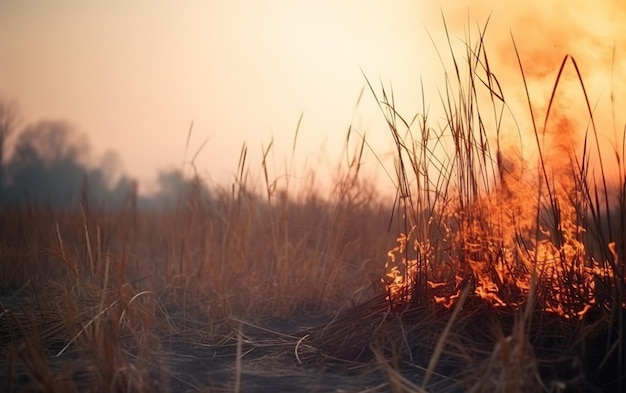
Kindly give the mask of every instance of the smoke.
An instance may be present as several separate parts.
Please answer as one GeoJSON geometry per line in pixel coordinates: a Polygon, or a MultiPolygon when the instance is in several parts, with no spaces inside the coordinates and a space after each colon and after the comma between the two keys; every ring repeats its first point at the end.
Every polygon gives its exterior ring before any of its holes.
{"type": "Polygon", "coordinates": [[[592,2],[581,0],[485,1],[442,2],[440,6],[453,42],[475,43],[479,30],[487,26],[484,42],[491,68],[502,86],[505,99],[514,119],[505,124],[503,137],[527,158],[532,155],[527,152],[536,146],[534,126],[538,131],[546,159],[552,162],[565,159],[564,154],[580,157],[588,131],[587,148],[596,171],[598,170],[598,150],[605,161],[604,175],[614,176],[616,151],[621,152],[626,115],[622,109],[626,106],[626,2],[622,0],[605,0],[592,2]],[[594,144],[589,112],[580,80],[581,77],[597,129],[600,147],[594,144]],[[555,91],[555,83],[562,63],[567,56],[567,61],[555,91]],[[527,93],[530,98],[534,123],[530,116],[527,93]],[[522,66],[527,88],[524,84],[519,62],[522,66]],[[473,42],[466,42],[470,35],[473,42]]]}

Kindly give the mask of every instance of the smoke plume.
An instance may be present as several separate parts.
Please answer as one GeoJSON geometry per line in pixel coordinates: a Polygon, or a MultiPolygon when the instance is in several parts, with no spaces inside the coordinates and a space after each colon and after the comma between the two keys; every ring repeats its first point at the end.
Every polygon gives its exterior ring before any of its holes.
{"type": "Polygon", "coordinates": [[[619,0],[608,0],[593,2],[581,0],[532,1],[489,1],[441,2],[441,10],[453,40],[467,41],[468,37],[475,42],[479,35],[478,31],[486,26],[485,45],[491,68],[503,88],[504,97],[516,121],[507,123],[502,137],[526,155],[530,147],[536,146],[534,129],[526,94],[530,97],[535,126],[543,144],[545,159],[552,162],[574,155],[580,157],[588,131],[587,148],[595,171],[599,170],[598,149],[603,157],[605,175],[612,178],[617,167],[616,152],[623,152],[622,142],[626,120],[626,113],[619,109],[626,107],[626,2],[619,0]],[[581,84],[582,79],[598,134],[599,147],[594,143],[588,107],[581,84]],[[556,90],[555,85],[561,65],[567,59],[556,90]],[[524,85],[520,62],[526,82],[527,90],[524,85]]]}

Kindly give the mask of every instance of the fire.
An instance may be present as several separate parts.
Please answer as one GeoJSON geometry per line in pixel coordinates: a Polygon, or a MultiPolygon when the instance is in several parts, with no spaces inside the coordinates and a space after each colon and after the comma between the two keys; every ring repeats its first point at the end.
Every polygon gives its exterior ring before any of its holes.
{"type": "MultiPolygon", "coordinates": [[[[408,286],[412,278],[415,277],[418,272],[418,268],[417,259],[410,260],[405,257],[407,249],[407,242],[411,239],[411,235],[402,233],[397,239],[397,246],[390,250],[387,254],[389,258],[386,264],[385,268],[387,272],[384,280],[384,284],[392,297],[398,297],[408,286]],[[398,262],[395,254],[402,255],[402,259],[398,262]]],[[[414,249],[418,246],[415,243],[414,249]]]]}
{"type": "MultiPolygon", "coordinates": [[[[617,240],[617,247],[604,238],[602,216],[612,214],[607,180],[615,179],[620,201],[616,207],[623,210],[626,175],[623,163],[624,142],[619,138],[609,145],[615,158],[610,165],[599,137],[606,137],[597,125],[596,107],[589,102],[590,85],[584,83],[580,65],[572,56],[553,52],[553,40],[543,40],[544,35],[539,28],[540,41],[551,48],[513,45],[506,73],[522,71],[524,106],[528,105],[529,116],[516,117],[513,110],[520,92],[506,92],[502,87],[507,78],[496,78],[485,53],[482,34],[478,45],[467,45],[467,70],[463,70],[452,46],[456,78],[446,79],[445,122],[442,127],[432,127],[425,113],[418,133],[408,124],[406,135],[397,130],[399,121],[392,115],[388,119],[398,150],[396,165],[399,193],[409,225],[389,254],[383,284],[391,302],[433,302],[449,308],[455,305],[464,289],[470,287],[472,296],[496,308],[517,309],[526,305],[567,318],[582,318],[594,308],[612,306],[615,301],[626,307],[623,239],[617,240]],[[538,65],[532,53],[544,54],[544,49],[557,58],[538,65]],[[558,65],[558,58],[564,59],[554,75],[546,70],[558,65]],[[490,110],[479,109],[486,101],[490,110]]],[[[616,107],[611,90],[611,103],[605,107],[614,112],[616,107]]],[[[624,236],[621,222],[616,236],[624,236]]],[[[596,59],[582,54],[577,59],[596,59]]],[[[576,35],[556,35],[568,39],[576,35]]]]}
{"type": "MultiPolygon", "coordinates": [[[[581,318],[589,311],[596,302],[596,278],[612,279],[612,274],[593,259],[589,258],[583,264],[581,244],[566,244],[559,248],[549,241],[539,241],[534,249],[518,250],[514,253],[509,249],[504,249],[495,263],[488,258],[478,259],[468,259],[464,262],[469,266],[469,279],[473,280],[474,294],[494,307],[505,307],[518,308],[526,302],[532,289],[539,291],[541,300],[540,308],[545,311],[555,313],[566,318],[576,317],[581,318]],[[533,286],[533,276],[537,282],[533,286]]],[[[450,280],[445,279],[447,269],[438,270],[438,266],[428,260],[425,266],[425,271],[418,272],[418,259],[407,260],[403,255],[412,236],[403,234],[398,238],[398,245],[390,251],[385,282],[389,300],[396,300],[407,296],[419,273],[434,277],[427,281],[427,288],[435,303],[451,308],[459,297],[465,280],[462,276],[457,274],[450,280]],[[398,255],[401,259],[398,263],[398,255]]],[[[468,270],[462,261],[449,261],[459,271],[468,270]]],[[[469,247],[476,249],[477,244],[469,247]]]]}
{"type": "MultiPolygon", "coordinates": [[[[567,180],[555,184],[552,194],[552,205],[546,209],[533,183],[519,178],[515,179],[508,177],[504,186],[485,196],[477,198],[463,208],[453,197],[432,210],[432,219],[420,227],[416,223],[408,233],[399,235],[396,246],[389,251],[384,282],[390,301],[412,300],[424,295],[435,303],[450,308],[455,304],[465,286],[471,283],[474,296],[496,308],[519,309],[532,295],[540,309],[567,318],[582,318],[597,302],[598,282],[614,280],[613,272],[607,265],[589,255],[582,240],[585,230],[580,214],[580,206],[575,205],[577,191],[574,182],[567,180]]],[[[614,265],[619,265],[615,246],[609,244],[615,259],[614,265]]]]}

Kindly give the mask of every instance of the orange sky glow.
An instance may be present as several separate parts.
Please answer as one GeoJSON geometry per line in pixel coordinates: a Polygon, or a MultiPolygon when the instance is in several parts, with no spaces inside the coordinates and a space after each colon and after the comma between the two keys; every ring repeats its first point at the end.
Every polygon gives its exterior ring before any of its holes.
{"type": "MultiPolygon", "coordinates": [[[[147,191],[158,170],[182,166],[188,129],[194,123],[188,158],[208,139],[194,163],[201,175],[216,183],[232,182],[242,144],[248,145],[248,161],[254,173],[260,167],[262,147],[274,142],[275,177],[285,173],[285,160],[289,157],[298,118],[303,114],[296,154],[298,166],[314,167],[326,162],[331,173],[344,148],[347,129],[352,124],[355,134],[364,135],[382,158],[392,148],[391,138],[372,95],[366,90],[358,107],[354,107],[367,77],[377,85],[392,86],[398,111],[410,118],[421,110],[421,84],[435,120],[443,82],[443,69],[434,47],[447,54],[442,13],[458,50],[469,31],[475,40],[478,28],[490,18],[485,41],[493,67],[510,100],[511,110],[524,110],[524,92],[511,40],[512,33],[521,53],[537,116],[542,118],[561,61],[566,54],[574,56],[580,67],[603,139],[622,140],[626,116],[626,86],[626,2],[614,0],[588,1],[401,1],[347,0],[343,1],[243,0],[226,2],[204,1],[171,2],[135,1],[90,2],[67,0],[51,2],[7,1],[0,3],[0,98],[16,100],[25,123],[46,119],[67,119],[88,136],[95,158],[110,150],[118,152],[123,172],[140,179],[141,188],[147,191]]],[[[586,121],[579,88],[569,67],[555,108],[556,118],[567,115],[573,123],[586,121]]],[[[371,153],[363,161],[374,173],[380,165],[371,153]]],[[[393,183],[380,174],[381,187],[393,189],[393,183]]]]}

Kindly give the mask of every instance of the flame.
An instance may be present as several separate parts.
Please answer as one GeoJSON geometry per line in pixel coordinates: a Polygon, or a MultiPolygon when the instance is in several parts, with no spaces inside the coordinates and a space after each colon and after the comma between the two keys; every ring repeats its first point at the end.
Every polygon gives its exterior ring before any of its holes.
{"type": "Polygon", "coordinates": [[[412,235],[402,233],[397,239],[397,246],[390,250],[387,254],[389,258],[385,266],[386,271],[387,271],[384,282],[390,298],[397,298],[408,286],[412,277],[415,277],[418,271],[417,259],[412,259],[410,260],[406,258],[407,244],[412,235]],[[402,259],[398,262],[395,254],[402,255],[402,259]]]}
{"type": "MultiPolygon", "coordinates": [[[[569,175],[561,174],[551,190],[551,204],[547,209],[536,185],[520,176],[505,176],[500,186],[493,192],[472,201],[469,205],[455,202],[454,196],[433,209],[433,215],[442,219],[429,221],[421,226],[414,225],[409,232],[398,237],[396,247],[389,250],[384,283],[390,300],[399,301],[422,295],[438,304],[451,309],[468,281],[473,287],[473,295],[496,308],[520,309],[532,296],[540,309],[567,318],[581,318],[597,304],[598,290],[596,282],[614,280],[613,271],[606,262],[598,261],[588,254],[583,241],[585,230],[580,214],[580,206],[571,201],[580,201],[579,189],[569,175]],[[444,233],[435,242],[433,233],[444,233]]],[[[621,266],[614,244],[607,244],[614,257],[613,266],[621,266]]]]}
{"type": "MultiPolygon", "coordinates": [[[[485,143],[491,126],[483,121],[478,108],[480,98],[460,102],[451,105],[440,135],[433,139],[425,121],[423,132],[425,136],[417,151],[403,145],[411,157],[411,165],[400,165],[404,177],[405,166],[414,168],[415,179],[400,179],[399,184],[416,184],[416,195],[401,199],[410,224],[408,232],[400,236],[396,247],[389,251],[384,284],[390,301],[431,301],[449,308],[455,304],[464,288],[469,284],[474,296],[496,308],[519,308],[531,301],[533,307],[568,318],[582,318],[596,306],[606,306],[608,302],[607,288],[626,288],[624,259],[613,244],[588,243],[590,248],[609,248],[610,256],[596,257],[597,250],[586,250],[586,213],[598,214],[598,194],[608,191],[596,186],[598,171],[604,180],[614,178],[618,187],[624,187],[623,159],[618,151],[624,146],[618,138],[605,145],[596,140],[595,147],[591,147],[588,91],[597,84],[600,76],[625,75],[626,61],[614,53],[626,47],[625,35],[601,50],[610,56],[599,62],[597,56],[585,56],[587,47],[578,40],[596,40],[597,34],[561,34],[570,18],[562,18],[560,28],[553,31],[554,25],[522,36],[527,45],[500,46],[502,69],[506,76],[499,81],[513,80],[513,71],[518,78],[519,62],[524,61],[524,106],[531,100],[529,124],[515,120],[510,126],[503,126],[498,116],[496,143],[485,143]],[[436,139],[438,144],[450,135],[452,150],[431,158],[429,140],[436,139]],[[595,162],[607,147],[616,158],[617,178],[610,165],[595,162]],[[561,69],[555,80],[554,66],[569,58],[574,66],[561,69]],[[582,83],[581,69],[591,74],[591,83],[582,83]],[[436,186],[443,184],[444,190],[429,188],[432,180],[437,179],[436,186]],[[493,175],[488,173],[490,164],[495,166],[493,175]],[[529,160],[537,160],[537,165],[531,166],[529,160]],[[489,146],[497,146],[495,155],[489,146]],[[508,133],[511,128],[520,135],[508,133]]],[[[593,130],[600,119],[622,125],[613,115],[595,111],[602,108],[614,112],[625,95],[623,89],[611,83],[610,104],[594,105],[593,130]]],[[[528,20],[543,20],[548,14],[525,10],[516,25],[526,29],[528,20]]],[[[572,25],[581,33],[588,28],[586,12],[572,25]]],[[[545,7],[545,2],[535,1],[538,10],[561,13],[561,7],[545,7]]],[[[481,72],[470,67],[470,81],[475,82],[488,80],[492,73],[484,80],[475,75],[481,72]]],[[[611,6],[611,15],[624,15],[626,6],[611,6]]],[[[613,17],[601,27],[623,26],[613,17]]],[[[507,107],[517,99],[512,98],[506,102],[507,107]]],[[[624,296],[624,291],[619,289],[615,295],[624,296]]],[[[617,300],[626,307],[626,298],[617,300]]],[[[475,64],[483,64],[478,55],[475,64]]],[[[517,91],[508,96],[518,97],[517,91]]]]}
{"type": "MultiPolygon", "coordinates": [[[[515,254],[509,249],[503,249],[497,263],[490,263],[489,258],[477,259],[467,259],[466,264],[469,268],[470,276],[474,283],[474,294],[493,306],[518,308],[524,304],[533,289],[542,292],[540,308],[545,311],[555,313],[566,318],[582,318],[596,302],[596,279],[599,277],[604,279],[613,278],[612,274],[592,258],[588,258],[582,263],[584,250],[581,243],[571,241],[558,248],[552,242],[545,240],[537,242],[534,249],[518,250],[515,254]]],[[[386,267],[387,273],[385,282],[389,300],[405,298],[418,273],[418,259],[407,259],[403,257],[398,263],[398,255],[404,255],[411,236],[403,233],[398,239],[398,245],[389,252],[389,257],[386,267]]],[[[427,280],[427,287],[435,303],[451,308],[459,297],[464,278],[457,274],[453,279],[445,281],[427,280]]],[[[426,272],[435,277],[445,276],[445,272],[438,272],[436,264],[426,263],[426,272]]],[[[466,266],[458,260],[452,263],[461,272],[466,266]]],[[[469,244],[468,248],[475,251],[479,249],[479,244],[469,244]]]]}

